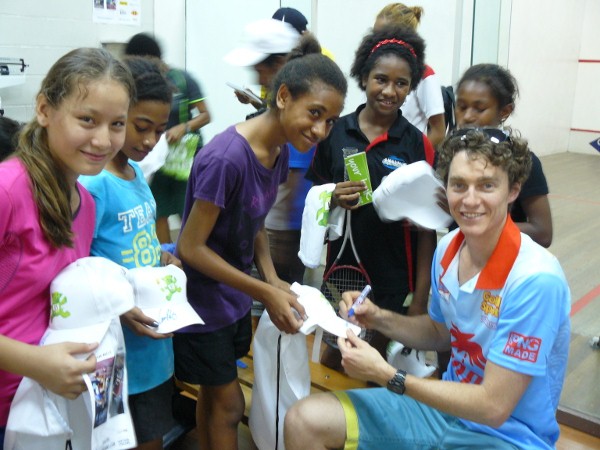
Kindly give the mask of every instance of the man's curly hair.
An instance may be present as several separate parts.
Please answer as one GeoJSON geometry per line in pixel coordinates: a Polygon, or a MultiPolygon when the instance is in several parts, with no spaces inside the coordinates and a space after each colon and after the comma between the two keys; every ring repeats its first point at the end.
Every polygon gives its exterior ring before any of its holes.
{"type": "Polygon", "coordinates": [[[513,186],[516,182],[522,184],[528,177],[531,170],[531,154],[526,140],[521,138],[517,133],[511,131],[509,136],[505,141],[498,143],[491,142],[489,135],[484,131],[477,129],[471,129],[465,133],[463,129],[446,138],[439,149],[436,170],[438,175],[447,186],[450,165],[454,157],[462,151],[466,151],[468,156],[472,160],[482,158],[494,166],[499,167],[508,174],[509,186],[513,186]]]}

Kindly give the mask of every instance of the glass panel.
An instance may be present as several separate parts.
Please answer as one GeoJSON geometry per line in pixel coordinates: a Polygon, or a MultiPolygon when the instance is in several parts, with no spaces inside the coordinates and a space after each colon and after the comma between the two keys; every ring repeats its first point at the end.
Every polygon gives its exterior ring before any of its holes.
{"type": "MultiPolygon", "coordinates": [[[[600,332],[597,319],[598,315],[591,312],[599,310],[599,306],[589,305],[587,318],[584,313],[578,314],[578,310],[574,309],[571,315],[572,323],[570,352],[565,381],[560,402],[558,416],[560,421],[590,434],[599,435],[600,411],[600,392],[596,375],[600,362],[600,350],[593,350],[589,343],[590,335],[600,332]]],[[[512,0],[473,0],[471,60],[471,64],[486,63],[496,63],[507,67],[509,53],[512,0]]],[[[557,209],[556,199],[550,198],[554,219],[555,236],[551,251],[559,258],[570,285],[574,303],[589,289],[590,281],[595,275],[591,273],[583,275],[581,266],[572,262],[572,251],[573,245],[564,234],[556,232],[561,229],[570,229],[584,219],[576,214],[565,214],[563,210],[566,206],[557,209]],[[566,224],[570,220],[575,222],[566,224]]],[[[561,172],[552,163],[554,159],[544,159],[544,171],[547,178],[553,181],[551,188],[553,192],[570,192],[571,187],[568,183],[561,187],[561,179],[554,174],[561,172]]],[[[576,189],[571,193],[572,197],[588,195],[583,189],[576,189]]],[[[595,267],[592,261],[587,267],[595,267]]],[[[513,45],[513,50],[519,46],[513,45]]],[[[527,130],[523,130],[526,137],[527,130]]]]}
{"type": "Polygon", "coordinates": [[[500,16],[502,0],[491,0],[479,1],[475,0],[474,4],[473,31],[473,40],[471,60],[472,64],[485,63],[497,63],[498,59],[500,16]]]}

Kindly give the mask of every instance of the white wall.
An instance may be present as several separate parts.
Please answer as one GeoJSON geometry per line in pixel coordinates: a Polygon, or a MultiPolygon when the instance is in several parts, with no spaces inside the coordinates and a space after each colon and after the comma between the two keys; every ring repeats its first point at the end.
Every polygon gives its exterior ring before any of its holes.
{"type": "MultiPolygon", "coordinates": [[[[253,69],[227,65],[221,58],[241,41],[243,25],[255,20],[268,17],[280,6],[279,0],[263,0],[253,3],[250,9],[246,0],[229,0],[225,2],[209,2],[187,1],[187,69],[196,76],[205,92],[212,120],[203,130],[205,141],[231,124],[243,120],[246,114],[253,111],[252,107],[239,104],[230,89],[224,84],[227,80],[257,88],[253,69]]],[[[280,3],[285,6],[293,6],[304,13],[309,21],[308,27],[316,34],[322,45],[333,52],[336,61],[344,73],[348,73],[357,47],[363,36],[372,25],[377,14],[389,0],[285,0],[280,3]]],[[[419,31],[427,42],[427,61],[439,74],[444,84],[452,84],[456,48],[458,44],[454,23],[462,20],[461,9],[462,0],[423,0],[419,2],[425,11],[419,31]]],[[[354,110],[365,97],[351,79],[344,113],[354,110]]]]}
{"type": "Polygon", "coordinates": [[[226,1],[187,1],[187,14],[186,21],[187,27],[186,68],[198,80],[206,97],[206,103],[211,115],[211,123],[202,129],[205,142],[231,124],[243,121],[247,114],[254,111],[253,106],[240,104],[237,100],[232,89],[226,86],[227,81],[250,87],[258,94],[253,68],[235,67],[223,62],[223,56],[241,42],[244,25],[255,20],[270,17],[279,6],[279,0],[263,0],[253,3],[250,9],[248,0],[228,0],[226,1]]]}
{"type": "Polygon", "coordinates": [[[577,74],[575,84],[575,89],[571,130],[569,134],[569,150],[575,152],[599,155],[597,151],[588,144],[593,140],[600,138],[600,29],[598,25],[600,21],[600,2],[596,0],[587,0],[583,12],[582,36],[579,56],[579,60],[587,60],[592,62],[580,62],[577,66],[577,74]],[[575,130],[590,130],[588,131],[573,131],[575,130]]]}
{"type": "Polygon", "coordinates": [[[0,3],[0,56],[11,58],[23,58],[29,66],[26,70],[26,82],[21,85],[0,89],[0,95],[6,116],[22,121],[27,121],[32,117],[34,101],[42,79],[50,67],[58,58],[72,49],[85,46],[97,47],[103,42],[126,42],[132,35],[141,31],[152,31],[154,26],[154,0],[142,0],[141,26],[112,25],[92,23],[92,0],[74,0],[50,1],[28,0],[11,1],[3,0],[0,3]]]}
{"type": "MultiPolygon", "coordinates": [[[[219,2],[179,0],[142,0],[142,22],[140,27],[92,23],[92,0],[62,0],[58,3],[36,0],[4,1],[0,1],[0,57],[24,58],[28,65],[25,85],[0,89],[0,95],[6,115],[23,121],[31,118],[33,101],[41,80],[52,63],[70,49],[81,46],[98,46],[102,42],[126,42],[133,34],[143,31],[154,33],[163,48],[164,58],[169,64],[187,68],[198,78],[205,92],[214,121],[205,128],[205,136],[209,138],[230,124],[244,119],[251,107],[239,104],[225,82],[229,80],[254,87],[255,79],[252,69],[233,67],[222,62],[223,55],[239,43],[244,25],[253,20],[270,16],[280,5],[297,7],[309,18],[309,26],[325,46],[333,52],[342,70],[348,73],[357,44],[373,22],[376,14],[390,0],[265,0],[250,3],[244,0],[226,0],[219,2]]],[[[538,154],[572,151],[597,154],[588,143],[600,135],[600,63],[578,63],[579,58],[600,61],[600,5],[599,0],[573,0],[566,6],[564,0],[500,0],[502,6],[498,44],[498,63],[507,65],[519,81],[521,97],[511,124],[522,131],[538,154]],[[593,130],[588,132],[573,129],[593,130]]],[[[489,3],[470,0],[419,0],[425,11],[419,31],[427,42],[427,61],[436,71],[444,84],[454,84],[470,62],[473,6],[486,7],[489,3]]],[[[345,112],[352,111],[363,98],[363,94],[351,79],[345,112]]],[[[489,41],[497,39],[494,33],[489,41]]]]}
{"type": "MultiPolygon", "coordinates": [[[[574,102],[578,71],[578,57],[583,34],[582,30],[586,0],[571,0],[567,6],[563,0],[513,0],[510,28],[510,42],[508,66],[518,81],[521,95],[511,121],[512,126],[522,131],[523,135],[529,140],[533,151],[540,155],[563,152],[568,149],[570,131],[574,110],[574,102]]],[[[586,90],[598,88],[593,85],[587,85],[586,90]]],[[[596,16],[593,23],[597,24],[600,16],[596,16]]]]}
{"type": "Polygon", "coordinates": [[[185,67],[186,63],[186,0],[153,0],[154,10],[154,35],[161,47],[163,60],[174,67],[185,67]]]}

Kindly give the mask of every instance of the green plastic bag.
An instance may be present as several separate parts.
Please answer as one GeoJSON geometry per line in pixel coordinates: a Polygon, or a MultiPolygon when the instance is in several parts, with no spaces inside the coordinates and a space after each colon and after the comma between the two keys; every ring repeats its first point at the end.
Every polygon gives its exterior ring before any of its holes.
{"type": "Polygon", "coordinates": [[[193,133],[187,133],[180,140],[172,144],[169,144],[169,151],[162,170],[165,173],[179,180],[184,181],[188,179],[193,161],[194,156],[199,143],[200,135],[193,133]]]}

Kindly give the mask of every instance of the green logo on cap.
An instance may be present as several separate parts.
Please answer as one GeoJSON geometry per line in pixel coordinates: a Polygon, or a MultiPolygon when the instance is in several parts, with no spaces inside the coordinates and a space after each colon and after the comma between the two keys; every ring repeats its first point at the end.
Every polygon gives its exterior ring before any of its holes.
{"type": "Polygon", "coordinates": [[[172,275],[166,275],[162,280],[165,286],[160,290],[163,292],[167,292],[166,301],[170,301],[175,293],[182,291],[182,288],[177,285],[177,281],[178,281],[176,277],[172,275]]]}
{"type": "Polygon", "coordinates": [[[65,318],[70,317],[71,313],[63,309],[67,302],[67,298],[58,292],[53,292],[51,296],[51,319],[52,319],[58,316],[65,318]]]}

